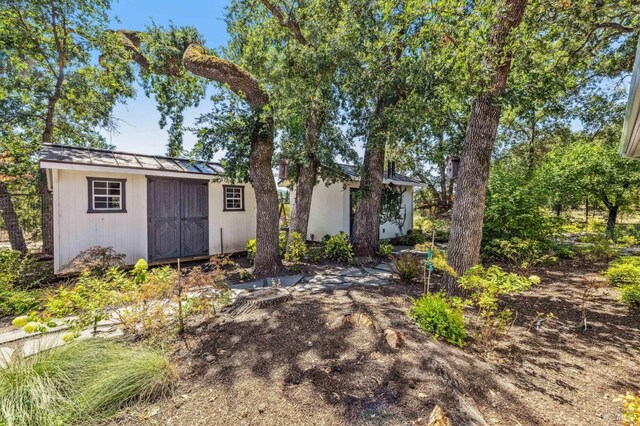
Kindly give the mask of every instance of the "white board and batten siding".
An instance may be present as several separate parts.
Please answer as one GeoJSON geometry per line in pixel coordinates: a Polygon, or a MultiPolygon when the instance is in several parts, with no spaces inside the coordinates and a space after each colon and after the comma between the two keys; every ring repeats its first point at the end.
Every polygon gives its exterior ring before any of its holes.
{"type": "MultiPolygon", "coordinates": [[[[126,264],[133,264],[140,258],[148,259],[147,176],[141,173],[120,173],[98,169],[89,171],[75,168],[53,168],[50,175],[52,181],[54,217],[54,267],[56,272],[83,250],[93,246],[112,246],[117,252],[126,254],[126,264]],[[126,179],[126,212],[110,213],[88,213],[88,178],[103,178],[126,179]]],[[[223,183],[208,181],[209,209],[209,254],[230,253],[244,250],[247,240],[255,237],[256,217],[255,193],[250,185],[244,185],[244,211],[223,211],[223,183]]],[[[202,179],[204,176],[193,176],[202,179]]]]}
{"type": "MultiPolygon", "coordinates": [[[[354,181],[345,183],[340,182],[328,185],[321,183],[315,186],[312,196],[307,239],[318,241],[322,239],[324,235],[334,235],[341,231],[350,234],[350,188],[359,188],[359,183],[354,181]]],[[[402,204],[406,213],[405,223],[401,231],[396,223],[387,222],[380,225],[380,239],[392,238],[401,235],[405,235],[412,226],[413,220],[413,186],[406,186],[403,195],[402,204]]],[[[295,200],[295,191],[292,191],[291,200],[295,200]]]]}

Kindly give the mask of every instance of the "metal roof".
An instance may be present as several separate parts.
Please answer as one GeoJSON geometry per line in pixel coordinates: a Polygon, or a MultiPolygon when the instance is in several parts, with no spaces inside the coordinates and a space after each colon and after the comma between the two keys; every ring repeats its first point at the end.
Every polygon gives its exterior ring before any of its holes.
{"type": "Polygon", "coordinates": [[[160,171],[212,175],[221,175],[224,170],[219,163],[196,160],[139,154],[117,151],[79,147],[65,145],[43,144],[40,154],[40,161],[50,163],[63,163],[83,165],[160,171]]]}
{"type": "MultiPolygon", "coordinates": [[[[417,179],[398,173],[394,173],[393,176],[389,176],[388,172],[389,171],[385,170],[384,181],[388,181],[405,183],[409,185],[417,186],[424,185],[424,183],[417,179]]],[[[358,166],[343,164],[337,164],[347,176],[353,179],[358,180],[361,178],[359,173],[358,166]]]]}

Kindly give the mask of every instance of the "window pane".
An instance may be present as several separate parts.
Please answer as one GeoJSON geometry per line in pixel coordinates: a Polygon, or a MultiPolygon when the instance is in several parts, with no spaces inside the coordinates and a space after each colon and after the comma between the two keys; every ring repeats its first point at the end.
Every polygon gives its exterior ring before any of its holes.
{"type": "Polygon", "coordinates": [[[94,195],[106,195],[107,193],[107,189],[97,188],[95,189],[94,190],[94,195]]]}
{"type": "Polygon", "coordinates": [[[106,188],[107,186],[107,182],[101,181],[95,181],[93,182],[94,188],[106,188]]]}
{"type": "Polygon", "coordinates": [[[119,189],[120,187],[120,182],[109,182],[108,185],[109,188],[115,188],[119,189]]]}
{"type": "Polygon", "coordinates": [[[120,190],[119,188],[117,189],[109,189],[108,192],[109,195],[120,195],[120,190]]]}
{"type": "Polygon", "coordinates": [[[96,201],[94,204],[94,208],[97,209],[103,209],[107,208],[107,202],[105,201],[96,201]]]}

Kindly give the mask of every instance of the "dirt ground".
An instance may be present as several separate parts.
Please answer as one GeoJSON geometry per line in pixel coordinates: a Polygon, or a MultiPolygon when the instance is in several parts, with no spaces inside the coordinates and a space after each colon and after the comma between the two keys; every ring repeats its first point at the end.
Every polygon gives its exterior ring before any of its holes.
{"type": "Polygon", "coordinates": [[[420,288],[396,285],[376,289],[355,287],[331,292],[296,294],[293,299],[278,306],[239,315],[223,314],[214,323],[198,325],[188,339],[189,349],[182,349],[176,356],[182,381],[174,399],[142,407],[115,422],[119,424],[175,425],[397,425],[424,424],[436,403],[446,411],[454,425],[620,425],[621,404],[617,395],[640,387],[640,314],[632,315],[616,301],[617,293],[611,289],[599,290],[588,308],[589,330],[580,331],[580,301],[583,282],[606,266],[568,264],[550,269],[535,271],[543,282],[526,293],[503,302],[519,315],[509,335],[488,353],[471,344],[463,349],[435,341],[418,329],[407,314],[411,296],[418,295],[420,288]],[[384,331],[391,328],[402,335],[402,345],[394,349],[386,343],[384,331]],[[347,314],[363,313],[373,321],[345,322],[347,314]],[[537,313],[553,313],[556,318],[546,319],[536,327],[537,313]]]}

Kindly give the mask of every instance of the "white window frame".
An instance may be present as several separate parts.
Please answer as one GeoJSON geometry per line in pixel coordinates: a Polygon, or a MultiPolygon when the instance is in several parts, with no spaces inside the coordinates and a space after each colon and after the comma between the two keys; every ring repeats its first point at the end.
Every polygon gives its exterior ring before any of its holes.
{"type": "Polygon", "coordinates": [[[89,200],[88,213],[122,213],[126,212],[126,179],[101,178],[87,177],[88,183],[88,194],[89,200]],[[106,202],[107,207],[96,207],[96,198],[104,198],[106,202]],[[108,204],[113,202],[115,200],[119,200],[119,207],[109,207],[108,204]],[[94,183],[104,183],[106,188],[96,188],[94,183]],[[96,194],[96,189],[105,189],[106,194],[96,194]],[[109,194],[110,190],[115,190],[115,189],[119,190],[117,194],[109,194]],[[112,184],[118,184],[120,188],[109,188],[112,184]]]}
{"type": "Polygon", "coordinates": [[[223,211],[244,211],[244,186],[227,185],[223,185],[223,211]],[[234,201],[239,200],[239,207],[229,206],[229,201],[234,201]],[[228,191],[232,191],[230,195],[228,191]]]}

